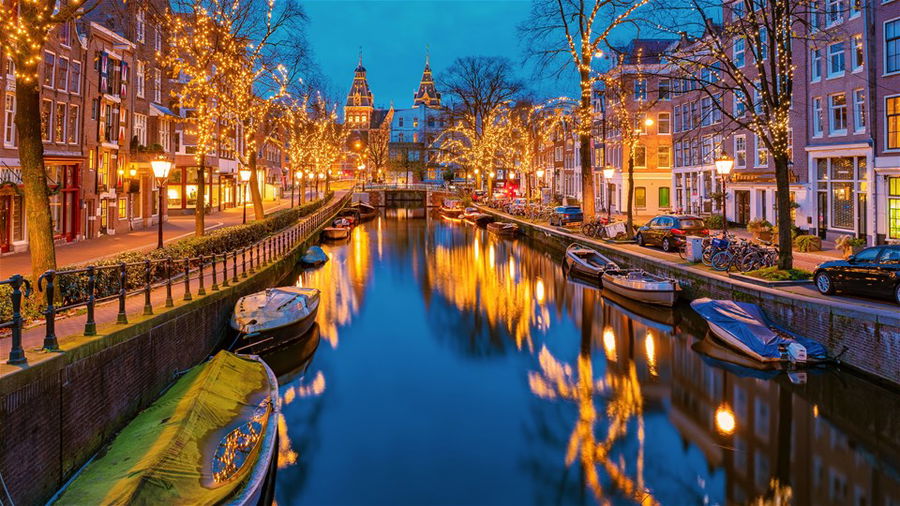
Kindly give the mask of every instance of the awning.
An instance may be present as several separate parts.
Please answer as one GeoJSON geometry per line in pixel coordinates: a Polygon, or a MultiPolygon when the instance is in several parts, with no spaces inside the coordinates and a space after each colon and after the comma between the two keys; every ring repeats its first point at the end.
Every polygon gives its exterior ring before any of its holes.
{"type": "Polygon", "coordinates": [[[174,117],[180,117],[174,113],[169,109],[161,105],[153,103],[150,103],[150,116],[166,116],[166,115],[174,117]]]}

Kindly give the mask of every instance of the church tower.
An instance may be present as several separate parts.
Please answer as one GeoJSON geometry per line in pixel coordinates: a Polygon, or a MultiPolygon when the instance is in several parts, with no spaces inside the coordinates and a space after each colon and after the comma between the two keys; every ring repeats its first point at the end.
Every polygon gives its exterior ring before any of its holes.
{"type": "Polygon", "coordinates": [[[414,100],[413,107],[423,106],[431,108],[440,108],[441,104],[440,102],[441,96],[436,90],[430,67],[430,57],[426,52],[426,60],[422,78],[417,91],[414,96],[414,100]]]}
{"type": "Polygon", "coordinates": [[[362,63],[362,53],[360,50],[358,65],[355,70],[354,80],[348,95],[344,110],[344,114],[345,122],[353,128],[363,130],[368,129],[371,124],[374,107],[373,95],[368,85],[366,75],[366,70],[362,63]]]}

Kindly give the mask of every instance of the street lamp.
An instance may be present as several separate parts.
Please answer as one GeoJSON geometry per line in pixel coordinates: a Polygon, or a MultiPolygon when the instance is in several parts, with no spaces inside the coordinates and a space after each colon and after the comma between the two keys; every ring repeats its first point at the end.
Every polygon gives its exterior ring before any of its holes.
{"type": "Polygon", "coordinates": [[[538,179],[537,183],[539,198],[539,204],[542,199],[542,193],[543,179],[545,172],[543,169],[539,169],[536,171],[536,175],[538,179]]]}
{"type": "Polygon", "coordinates": [[[734,158],[729,156],[724,150],[721,154],[715,161],[716,172],[722,177],[722,199],[721,208],[723,220],[723,236],[727,238],[727,215],[725,206],[726,188],[726,179],[732,170],[734,165],[734,158]]]}
{"type": "Polygon", "coordinates": [[[243,202],[243,214],[242,223],[246,225],[246,200],[247,184],[250,179],[251,175],[251,171],[246,168],[239,170],[239,174],[240,180],[243,184],[242,196],[243,202]]]}
{"type": "Polygon", "coordinates": [[[608,165],[602,170],[607,190],[607,199],[608,223],[611,222],[611,205],[612,193],[611,186],[608,181],[613,177],[614,173],[614,168],[608,165]]]}
{"type": "Polygon", "coordinates": [[[150,163],[155,177],[157,181],[158,195],[159,200],[158,209],[158,243],[157,248],[163,248],[163,231],[162,227],[164,198],[163,195],[163,186],[167,179],[171,169],[172,163],[167,160],[152,160],[150,163]]]}
{"type": "Polygon", "coordinates": [[[318,179],[316,183],[316,192],[318,197],[321,197],[321,194],[319,192],[319,181],[322,180],[322,182],[325,178],[325,173],[323,172],[319,172],[318,175],[318,179]]]}

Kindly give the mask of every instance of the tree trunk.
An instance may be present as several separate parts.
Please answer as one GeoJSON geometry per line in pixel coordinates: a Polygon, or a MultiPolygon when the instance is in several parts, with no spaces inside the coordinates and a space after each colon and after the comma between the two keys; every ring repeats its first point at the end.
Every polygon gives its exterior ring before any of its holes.
{"type": "MultiPolygon", "coordinates": [[[[589,120],[592,116],[592,109],[591,98],[592,88],[589,70],[582,70],[580,74],[581,82],[581,96],[580,105],[582,121],[588,121],[588,125],[579,125],[580,155],[582,194],[582,206],[585,222],[594,218],[595,208],[591,158],[591,128],[589,120]]],[[[590,67],[590,59],[593,55],[587,55],[587,66],[590,67]]]]}
{"type": "Polygon", "coordinates": [[[299,200],[300,204],[304,204],[306,200],[306,176],[304,172],[301,178],[300,178],[298,183],[300,191],[300,198],[299,200]]]}
{"type": "Polygon", "coordinates": [[[779,269],[792,269],[792,252],[792,230],[791,205],[789,183],[789,164],[786,156],[775,156],[776,193],[776,203],[779,253],[778,264],[779,269]]]}
{"type": "Polygon", "coordinates": [[[259,187],[257,173],[257,154],[255,150],[249,154],[249,168],[251,172],[251,177],[249,183],[250,192],[252,200],[255,219],[258,220],[262,220],[265,216],[260,188],[259,187]]]}
{"type": "Polygon", "coordinates": [[[15,122],[19,137],[19,154],[24,195],[32,273],[32,280],[36,280],[45,270],[56,269],[55,247],[53,240],[53,226],[50,208],[46,168],[44,164],[44,153],[41,135],[40,102],[40,80],[35,80],[27,83],[20,79],[16,79],[16,107],[15,122]]]}
{"type": "Polygon", "coordinates": [[[330,173],[326,173],[325,184],[325,193],[327,193],[330,189],[330,173]]]}
{"type": "Polygon", "coordinates": [[[632,150],[629,150],[628,161],[627,168],[628,166],[628,176],[627,180],[628,184],[627,193],[627,210],[626,233],[627,237],[631,239],[634,237],[633,230],[633,211],[634,189],[634,162],[632,150]]]}
{"type": "Polygon", "coordinates": [[[206,204],[205,199],[205,186],[206,182],[205,169],[205,154],[201,158],[201,162],[198,168],[198,194],[195,209],[195,236],[203,236],[205,233],[205,208],[206,204]]]}

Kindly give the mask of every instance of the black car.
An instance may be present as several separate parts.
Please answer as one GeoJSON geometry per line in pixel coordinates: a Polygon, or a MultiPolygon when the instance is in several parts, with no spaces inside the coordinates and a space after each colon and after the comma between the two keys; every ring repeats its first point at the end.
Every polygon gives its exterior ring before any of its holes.
{"type": "Polygon", "coordinates": [[[635,236],[636,243],[641,246],[652,245],[659,245],[664,251],[669,252],[681,247],[688,235],[701,236],[709,236],[709,230],[704,221],[699,217],[687,215],[662,215],[654,218],[645,225],[639,228],[635,236]]]}
{"type": "Polygon", "coordinates": [[[554,210],[550,218],[549,223],[552,226],[565,226],[571,223],[579,223],[583,221],[583,212],[580,206],[557,206],[554,210]]]}
{"type": "Polygon", "coordinates": [[[815,284],[820,293],[830,295],[840,290],[853,294],[876,297],[891,297],[900,305],[900,245],[887,245],[867,248],[845,260],[839,260],[824,262],[817,267],[814,273],[815,284]]]}

